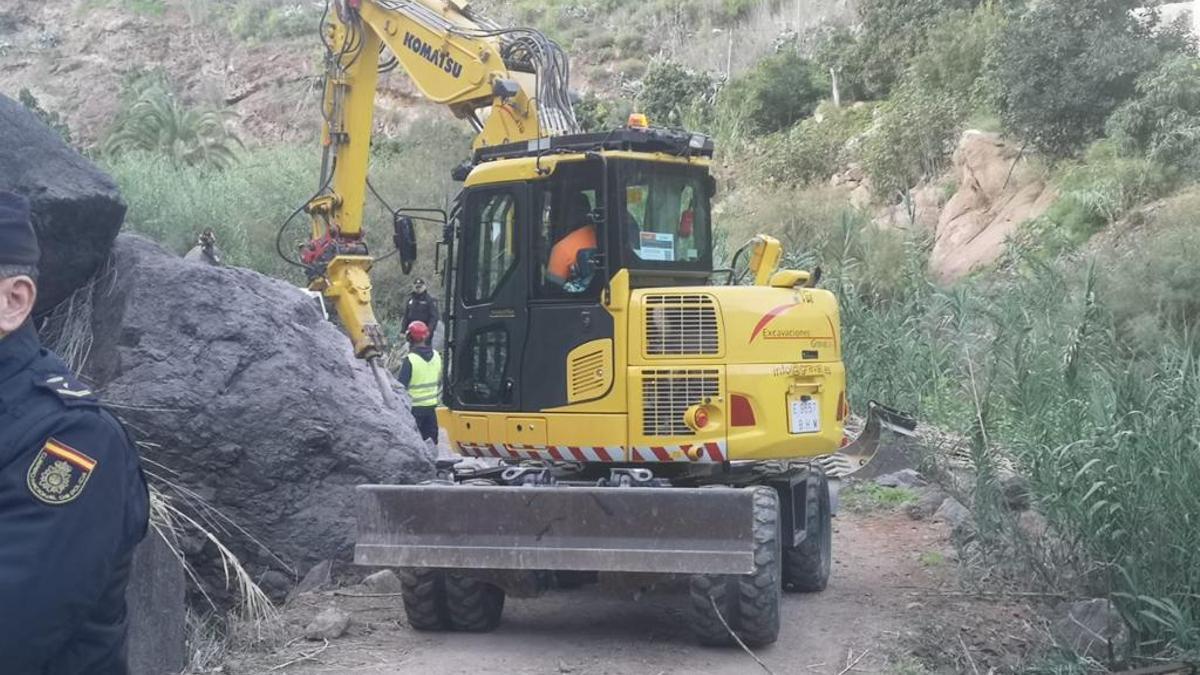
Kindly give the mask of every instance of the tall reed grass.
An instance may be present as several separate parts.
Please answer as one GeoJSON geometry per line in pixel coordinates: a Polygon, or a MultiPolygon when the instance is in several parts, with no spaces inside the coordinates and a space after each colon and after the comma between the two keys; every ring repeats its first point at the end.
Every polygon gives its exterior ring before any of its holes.
{"type": "MultiPolygon", "coordinates": [[[[1158,328],[1159,341],[1150,349],[1132,342],[1123,318],[1138,283],[1145,283],[1142,310],[1155,307],[1154,279],[1113,279],[1117,271],[1083,255],[1071,261],[1048,259],[1033,251],[1012,251],[1013,268],[981,274],[950,289],[937,288],[925,279],[921,242],[904,242],[911,261],[888,293],[882,294],[862,283],[867,271],[854,241],[871,228],[863,221],[840,228],[848,244],[841,251],[826,249],[820,260],[827,272],[825,285],[841,295],[845,350],[852,400],[861,404],[872,398],[914,411],[924,421],[969,438],[980,475],[973,496],[982,537],[1027,538],[1027,533],[1004,522],[1013,516],[998,504],[1003,497],[988,478],[999,450],[1027,477],[1034,506],[1047,520],[1056,552],[1034,551],[1055,567],[1030,571],[1038,583],[1113,599],[1134,632],[1134,650],[1143,654],[1200,650],[1200,359],[1200,346],[1192,329],[1177,321],[1158,328]]],[[[1006,551],[1043,547],[1044,542],[1015,541],[1006,551]]],[[[1184,236],[1200,239],[1193,229],[1184,236]]],[[[1155,321],[1143,312],[1140,321],[1155,321]]]]}
{"type": "MultiPolygon", "coordinates": [[[[177,166],[158,155],[141,153],[103,159],[104,167],[116,179],[129,206],[126,228],[157,240],[179,254],[186,252],[205,228],[213,229],[227,264],[246,267],[302,285],[305,281],[302,269],[284,262],[276,253],[276,233],[287,218],[317,191],[320,160],[318,143],[307,146],[256,147],[240,154],[238,162],[224,170],[177,166]]],[[[391,208],[414,207],[447,208],[457,186],[450,178],[450,169],[469,154],[469,138],[460,126],[448,121],[417,121],[403,138],[382,138],[375,142],[370,177],[373,187],[391,208]]],[[[398,319],[411,286],[394,257],[379,263],[373,271],[375,299],[381,320],[398,319]]],[[[371,252],[379,258],[393,251],[391,216],[380,200],[368,191],[364,223],[371,252]]],[[[421,261],[412,274],[432,278],[436,243],[443,237],[440,226],[423,222],[417,227],[421,261]]],[[[308,239],[309,218],[301,212],[291,222],[282,240],[285,252],[295,255],[297,245],[308,239]]]]}

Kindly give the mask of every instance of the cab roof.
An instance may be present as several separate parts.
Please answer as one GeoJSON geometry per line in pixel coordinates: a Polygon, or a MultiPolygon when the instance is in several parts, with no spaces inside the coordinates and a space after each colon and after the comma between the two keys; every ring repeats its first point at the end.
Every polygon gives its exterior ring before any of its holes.
{"type": "Polygon", "coordinates": [[[607,132],[546,137],[530,141],[479,148],[474,152],[473,163],[477,165],[485,162],[522,157],[530,157],[555,153],[573,153],[608,150],[669,154],[686,158],[697,157],[712,158],[714,149],[713,139],[703,134],[689,132],[684,130],[655,127],[620,127],[607,132]]]}

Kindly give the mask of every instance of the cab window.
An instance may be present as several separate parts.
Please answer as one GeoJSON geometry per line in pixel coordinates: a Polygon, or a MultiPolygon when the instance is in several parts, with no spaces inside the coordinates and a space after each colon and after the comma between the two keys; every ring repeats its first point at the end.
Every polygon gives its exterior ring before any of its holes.
{"type": "Polygon", "coordinates": [[[502,282],[515,266],[517,261],[515,230],[517,219],[517,196],[511,191],[499,191],[473,195],[467,206],[464,230],[464,258],[465,262],[463,298],[469,305],[488,301],[494,297],[502,282]]]}
{"type": "Polygon", "coordinates": [[[693,170],[671,170],[660,167],[634,166],[626,171],[621,195],[624,199],[624,238],[635,259],[649,263],[667,264],[674,263],[693,263],[705,260],[710,244],[709,208],[703,173],[693,170]]]}
{"type": "Polygon", "coordinates": [[[649,263],[694,263],[703,259],[709,245],[708,200],[701,175],[693,173],[650,171],[640,168],[630,170],[625,181],[623,193],[625,201],[625,240],[635,257],[649,263]]]}
{"type": "Polygon", "coordinates": [[[534,282],[535,296],[545,298],[582,297],[597,292],[602,285],[599,272],[593,263],[595,255],[599,252],[601,234],[594,218],[598,207],[600,175],[595,167],[586,163],[560,165],[553,178],[544,184],[538,192],[539,215],[534,240],[535,255],[538,261],[534,282]]]}

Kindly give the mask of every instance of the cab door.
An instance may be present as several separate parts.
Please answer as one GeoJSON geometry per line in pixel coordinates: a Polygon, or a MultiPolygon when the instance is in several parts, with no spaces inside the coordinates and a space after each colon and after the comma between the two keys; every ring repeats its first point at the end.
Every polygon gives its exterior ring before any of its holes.
{"type": "Polygon", "coordinates": [[[528,187],[524,184],[507,184],[467,190],[463,195],[459,226],[461,246],[458,253],[454,303],[454,343],[449,393],[452,407],[459,409],[509,411],[521,409],[521,374],[528,324],[528,297],[526,246],[529,205],[528,187]]]}

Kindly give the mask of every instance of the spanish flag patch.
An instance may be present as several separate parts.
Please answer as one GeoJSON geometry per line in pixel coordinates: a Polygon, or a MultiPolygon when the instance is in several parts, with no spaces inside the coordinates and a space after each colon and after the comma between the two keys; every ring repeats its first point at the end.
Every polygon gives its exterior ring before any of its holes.
{"type": "Polygon", "coordinates": [[[38,499],[48,504],[55,505],[64,504],[74,500],[81,494],[97,463],[94,459],[64,443],[50,437],[36,455],[27,474],[27,485],[31,493],[38,499]]]}

